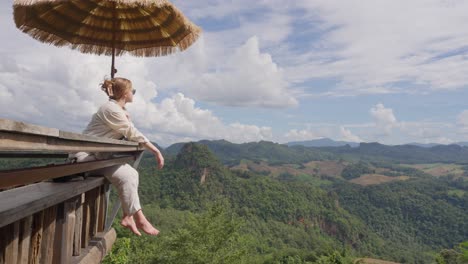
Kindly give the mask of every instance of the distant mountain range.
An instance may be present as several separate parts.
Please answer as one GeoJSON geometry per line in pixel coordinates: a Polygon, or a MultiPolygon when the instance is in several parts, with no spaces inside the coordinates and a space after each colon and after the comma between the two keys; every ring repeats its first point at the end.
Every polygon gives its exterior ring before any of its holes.
{"type": "Polygon", "coordinates": [[[339,147],[348,145],[352,147],[358,147],[359,143],[355,142],[337,141],[327,138],[319,138],[321,139],[317,139],[305,141],[300,141],[290,142],[286,143],[286,145],[291,146],[296,146],[298,145],[308,147],[339,147]]]}
{"type": "MultiPolygon", "coordinates": [[[[310,140],[304,141],[298,141],[290,142],[286,143],[286,145],[291,146],[296,146],[298,145],[308,147],[339,147],[348,145],[352,147],[357,147],[361,144],[357,142],[338,141],[328,138],[321,138],[319,139],[310,140]]],[[[443,146],[451,145],[468,146],[468,142],[457,142],[449,144],[429,143],[423,143],[411,142],[413,143],[401,144],[404,145],[411,145],[420,147],[429,148],[440,145],[445,145],[443,146]]]]}
{"type": "MultiPolygon", "coordinates": [[[[431,163],[438,162],[459,163],[468,164],[468,147],[456,144],[446,145],[437,145],[430,147],[424,147],[410,144],[390,146],[377,143],[361,143],[353,147],[349,144],[338,146],[339,142],[333,146],[323,146],[323,140],[321,146],[306,146],[298,144],[289,146],[286,144],[281,144],[265,141],[237,144],[222,140],[202,140],[197,143],[205,145],[225,164],[230,165],[238,164],[240,160],[245,159],[257,161],[265,161],[271,164],[301,164],[313,160],[326,160],[352,157],[356,159],[363,159],[369,161],[383,161],[399,163],[431,163]]],[[[176,156],[185,143],[177,143],[170,146],[164,150],[165,154],[172,156],[176,156]]]]}
{"type": "Polygon", "coordinates": [[[412,145],[422,147],[429,148],[440,145],[446,145],[444,146],[451,145],[468,146],[468,142],[454,142],[456,143],[446,144],[430,143],[424,144],[426,143],[409,143],[405,145],[412,145]]]}

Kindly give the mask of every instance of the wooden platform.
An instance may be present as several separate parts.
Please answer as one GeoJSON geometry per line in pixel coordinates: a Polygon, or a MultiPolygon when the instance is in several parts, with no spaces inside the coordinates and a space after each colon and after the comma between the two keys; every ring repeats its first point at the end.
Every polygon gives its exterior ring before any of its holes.
{"type": "Polygon", "coordinates": [[[63,159],[63,164],[50,164],[45,166],[0,170],[0,264],[41,263],[65,264],[70,263],[100,263],[108,252],[109,253],[116,238],[115,230],[110,227],[119,209],[120,204],[118,200],[114,202],[113,211],[109,213],[110,195],[110,184],[103,176],[85,178],[81,177],[65,183],[54,183],[49,180],[59,177],[75,175],[79,173],[96,174],[97,169],[129,163],[136,168],[143,154],[143,147],[135,142],[94,137],[0,118],[0,158],[23,158],[32,159],[59,158],[63,159]],[[110,158],[86,162],[74,163],[64,161],[70,152],[99,152],[108,153],[110,158]]]}

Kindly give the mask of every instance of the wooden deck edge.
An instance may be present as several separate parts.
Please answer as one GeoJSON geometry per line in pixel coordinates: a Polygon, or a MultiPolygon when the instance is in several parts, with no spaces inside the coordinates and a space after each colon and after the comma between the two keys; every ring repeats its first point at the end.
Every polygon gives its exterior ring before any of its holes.
{"type": "Polygon", "coordinates": [[[116,239],[116,234],[115,229],[111,228],[108,232],[101,232],[97,233],[95,237],[90,241],[90,246],[89,246],[81,251],[81,255],[79,256],[72,257],[70,263],[75,264],[97,264],[102,262],[104,258],[111,250],[114,243],[116,239]]]}
{"type": "Polygon", "coordinates": [[[29,185],[1,192],[0,193],[0,227],[2,227],[28,216],[52,206],[61,203],[82,193],[86,192],[106,183],[106,179],[103,177],[90,177],[84,180],[80,180],[63,183],[43,182],[29,185]]]}

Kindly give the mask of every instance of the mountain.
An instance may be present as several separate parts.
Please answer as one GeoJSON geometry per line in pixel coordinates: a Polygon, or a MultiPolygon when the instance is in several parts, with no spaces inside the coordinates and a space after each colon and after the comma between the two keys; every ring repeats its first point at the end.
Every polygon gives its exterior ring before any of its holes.
{"type": "MultiPolygon", "coordinates": [[[[299,145],[290,147],[286,145],[267,141],[254,142],[239,144],[231,143],[225,140],[217,140],[211,141],[207,140],[203,140],[196,143],[205,145],[225,164],[229,164],[233,165],[238,164],[240,160],[245,159],[257,161],[265,161],[271,164],[296,163],[301,163],[313,160],[333,159],[332,155],[325,150],[307,147],[299,145]]],[[[186,143],[177,143],[170,146],[166,149],[167,153],[174,156],[177,155],[184,145],[186,143]]]]}
{"type": "Polygon", "coordinates": [[[420,147],[429,148],[439,145],[440,145],[442,144],[432,143],[422,143],[412,142],[414,143],[409,143],[405,145],[411,145],[420,147]]]}
{"type": "Polygon", "coordinates": [[[173,159],[168,159],[164,170],[156,170],[154,157],[144,157],[140,166],[140,197],[146,214],[165,234],[159,239],[148,239],[131,236],[121,239],[125,233],[118,231],[120,243],[126,242],[133,246],[122,244],[116,246],[130,263],[340,263],[348,264],[355,263],[352,258],[365,256],[406,263],[434,263],[435,253],[445,248],[453,248],[468,237],[468,224],[465,220],[468,209],[468,185],[465,176],[454,177],[421,175],[419,170],[399,163],[456,160],[468,159],[468,148],[454,145],[426,148],[410,145],[388,146],[377,143],[363,143],[358,147],[320,147],[289,146],[265,141],[255,143],[235,144],[225,141],[205,141],[197,143],[177,144],[167,148],[166,153],[176,153],[173,159]],[[334,163],[345,164],[348,174],[352,173],[398,177],[403,173],[407,180],[364,186],[355,184],[336,170],[324,171],[334,163]],[[287,169],[277,177],[268,172],[256,171],[248,164],[266,166],[274,170],[287,169]],[[226,162],[241,161],[242,165],[246,165],[244,171],[223,166],[226,162]],[[387,160],[388,167],[377,167],[374,161],[387,160]],[[231,253],[236,251],[235,261],[224,261],[231,253]],[[322,161],[308,163],[306,168],[302,162],[318,158],[322,161]],[[216,262],[210,261],[215,255],[221,260],[216,262]],[[269,162],[284,162],[281,166],[269,162]],[[325,260],[327,256],[336,261],[325,260]],[[304,168],[299,174],[294,172],[304,168]],[[238,261],[241,257],[248,260],[238,261]]]}
{"type": "MultiPolygon", "coordinates": [[[[300,145],[296,145],[290,146],[266,141],[254,142],[239,144],[231,143],[225,140],[217,140],[213,141],[203,140],[197,143],[207,146],[222,163],[228,165],[237,165],[242,159],[246,159],[254,161],[263,161],[273,165],[276,164],[300,164],[314,160],[335,160],[348,157],[370,161],[383,161],[395,163],[433,163],[437,162],[452,163],[468,163],[468,147],[458,145],[454,144],[450,145],[438,145],[431,147],[422,147],[414,145],[399,145],[391,146],[378,143],[361,143],[356,147],[352,147],[348,145],[337,147],[307,147],[300,145]]],[[[177,143],[168,147],[165,151],[168,155],[176,156],[185,143],[177,143]]]]}
{"type": "Polygon", "coordinates": [[[285,144],[289,146],[294,146],[299,145],[307,147],[338,147],[348,145],[352,147],[356,147],[360,144],[356,142],[336,141],[328,138],[319,138],[321,139],[317,139],[305,141],[301,141],[289,142],[285,144]]]}

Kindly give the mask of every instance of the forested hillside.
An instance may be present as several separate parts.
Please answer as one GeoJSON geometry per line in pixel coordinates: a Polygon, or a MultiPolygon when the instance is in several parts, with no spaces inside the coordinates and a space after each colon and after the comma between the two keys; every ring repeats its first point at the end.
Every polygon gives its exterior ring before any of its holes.
{"type": "Polygon", "coordinates": [[[166,167],[161,171],[156,170],[154,159],[150,156],[144,158],[140,166],[140,192],[145,211],[162,232],[157,238],[136,237],[118,227],[119,238],[112,254],[106,259],[106,263],[351,263],[357,257],[371,257],[405,263],[429,263],[444,260],[443,250],[453,248],[455,258],[461,260],[462,253],[457,245],[468,239],[468,194],[468,182],[463,174],[444,177],[434,177],[426,172],[410,167],[392,163],[386,159],[360,160],[360,156],[342,156],[341,150],[293,147],[267,142],[243,144],[232,144],[226,141],[206,141],[201,144],[191,143],[169,147],[166,167]],[[352,183],[353,178],[378,174],[389,178],[405,176],[405,180],[365,186],[352,183]],[[241,170],[233,165],[252,159],[253,164],[263,163],[261,173],[248,166],[241,170]],[[339,163],[338,169],[322,168],[339,163]],[[310,171],[308,166],[315,166],[310,171]]]}

